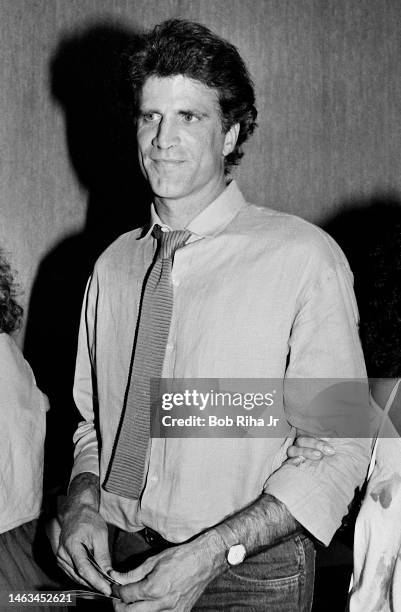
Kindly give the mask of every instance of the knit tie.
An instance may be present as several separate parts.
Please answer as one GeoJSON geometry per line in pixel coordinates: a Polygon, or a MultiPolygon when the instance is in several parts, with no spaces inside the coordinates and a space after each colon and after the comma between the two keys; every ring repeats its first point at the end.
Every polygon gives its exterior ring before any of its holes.
{"type": "Polygon", "coordinates": [[[150,378],[161,378],[166,347],[168,339],[173,306],[172,264],[175,251],[183,246],[191,235],[191,231],[185,230],[164,231],[156,224],[152,233],[158,240],[159,246],[156,258],[148,276],[142,297],[136,335],[131,362],[131,367],[125,400],[125,405],[114,447],[114,452],[110,461],[104,487],[109,492],[132,499],[139,499],[142,489],[147,451],[150,435],[150,378]]]}

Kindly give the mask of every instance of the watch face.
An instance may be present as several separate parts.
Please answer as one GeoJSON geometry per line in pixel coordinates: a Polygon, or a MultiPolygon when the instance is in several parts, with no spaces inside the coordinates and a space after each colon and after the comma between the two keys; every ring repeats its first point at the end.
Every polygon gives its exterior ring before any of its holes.
{"type": "Polygon", "coordinates": [[[237,565],[243,562],[246,554],[246,550],[243,544],[237,544],[232,546],[231,546],[228,552],[227,556],[227,560],[230,565],[237,565]]]}

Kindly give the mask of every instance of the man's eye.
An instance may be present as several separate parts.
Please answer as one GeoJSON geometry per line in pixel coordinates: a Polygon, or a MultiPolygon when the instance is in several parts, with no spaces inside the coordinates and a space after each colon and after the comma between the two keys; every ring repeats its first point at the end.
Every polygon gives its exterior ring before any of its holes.
{"type": "Polygon", "coordinates": [[[159,121],[160,117],[159,113],[153,112],[149,112],[147,113],[143,113],[142,115],[142,119],[143,121],[148,123],[151,122],[155,122],[159,121]]]}
{"type": "Polygon", "coordinates": [[[198,121],[199,118],[194,114],[190,112],[182,112],[181,115],[185,123],[192,123],[198,121]]]}

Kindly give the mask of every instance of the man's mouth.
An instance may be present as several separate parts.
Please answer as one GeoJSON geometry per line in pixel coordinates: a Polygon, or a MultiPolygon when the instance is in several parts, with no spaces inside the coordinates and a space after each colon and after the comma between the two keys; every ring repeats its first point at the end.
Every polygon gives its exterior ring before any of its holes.
{"type": "Polygon", "coordinates": [[[158,159],[152,159],[152,164],[156,172],[163,173],[173,173],[177,170],[181,168],[181,167],[185,160],[158,159]]]}
{"type": "Polygon", "coordinates": [[[152,162],[159,165],[177,165],[183,163],[184,160],[172,159],[156,159],[152,158],[152,162]]]}

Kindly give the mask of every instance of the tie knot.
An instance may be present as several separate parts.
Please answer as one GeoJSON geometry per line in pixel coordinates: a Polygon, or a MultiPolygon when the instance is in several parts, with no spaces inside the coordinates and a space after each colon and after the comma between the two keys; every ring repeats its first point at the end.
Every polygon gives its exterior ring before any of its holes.
{"type": "Polygon", "coordinates": [[[182,247],[187,241],[191,235],[190,230],[181,230],[163,231],[159,225],[154,225],[153,234],[157,239],[159,243],[158,259],[165,259],[172,258],[176,250],[182,247]]]}

